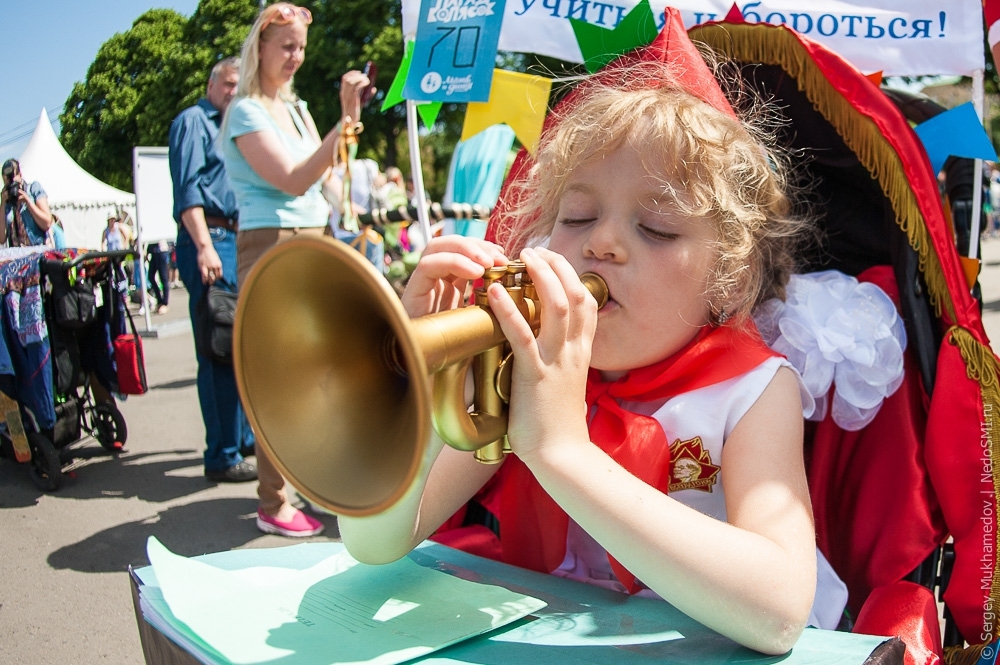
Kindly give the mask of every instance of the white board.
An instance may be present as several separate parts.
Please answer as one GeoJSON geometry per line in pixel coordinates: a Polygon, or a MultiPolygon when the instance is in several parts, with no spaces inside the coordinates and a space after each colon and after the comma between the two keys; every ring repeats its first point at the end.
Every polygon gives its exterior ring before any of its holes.
{"type": "Polygon", "coordinates": [[[156,243],[162,240],[175,241],[177,234],[177,225],[173,217],[172,183],[168,164],[168,147],[146,147],[138,146],[133,148],[133,179],[136,198],[136,221],[138,225],[138,236],[142,244],[156,243]]]}

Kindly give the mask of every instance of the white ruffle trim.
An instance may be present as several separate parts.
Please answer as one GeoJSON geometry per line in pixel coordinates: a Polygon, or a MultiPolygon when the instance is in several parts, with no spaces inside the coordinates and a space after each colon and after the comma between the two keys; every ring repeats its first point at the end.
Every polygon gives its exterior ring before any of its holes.
{"type": "Polygon", "coordinates": [[[813,412],[804,414],[811,420],[822,420],[827,414],[831,384],[835,387],[832,402],[832,418],[838,426],[847,431],[861,430],[874,418],[884,399],[896,391],[903,381],[903,352],[907,344],[905,328],[892,300],[875,284],[863,283],[836,270],[793,276],[788,284],[786,301],[772,300],[759,307],[754,316],[758,329],[771,348],[784,355],[802,376],[805,386],[816,402],[813,412]]]}

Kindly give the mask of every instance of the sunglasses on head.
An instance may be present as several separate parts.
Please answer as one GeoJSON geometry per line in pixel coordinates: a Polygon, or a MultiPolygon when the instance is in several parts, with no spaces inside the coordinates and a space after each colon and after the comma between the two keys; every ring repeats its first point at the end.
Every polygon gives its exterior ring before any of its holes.
{"type": "Polygon", "coordinates": [[[312,23],[312,14],[307,8],[290,5],[274,5],[274,10],[270,16],[264,20],[261,26],[261,31],[269,25],[273,23],[279,25],[284,25],[292,22],[297,18],[301,19],[306,26],[312,23]]]}

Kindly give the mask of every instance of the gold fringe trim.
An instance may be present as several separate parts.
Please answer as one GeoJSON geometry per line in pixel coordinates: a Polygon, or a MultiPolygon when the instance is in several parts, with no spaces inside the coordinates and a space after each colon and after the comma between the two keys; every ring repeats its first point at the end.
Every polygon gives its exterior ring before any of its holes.
{"type": "MultiPolygon", "coordinates": [[[[994,496],[997,498],[1000,487],[1000,442],[994,420],[1000,415],[1000,365],[990,347],[977,341],[969,331],[955,325],[946,334],[946,339],[957,346],[966,368],[968,378],[979,383],[983,402],[983,418],[981,424],[981,435],[988,438],[994,496]]],[[[994,610],[1000,607],[1000,546],[1000,533],[994,528],[993,548],[994,566],[990,595],[994,610]]],[[[995,629],[987,641],[997,637],[995,629]]]]}
{"type": "MultiPolygon", "coordinates": [[[[984,402],[988,394],[991,398],[1000,396],[1000,371],[997,360],[990,347],[982,344],[974,338],[970,332],[963,328],[954,326],[947,332],[953,342],[958,346],[962,356],[966,363],[968,377],[979,382],[983,390],[984,402]]],[[[1000,465],[997,466],[1000,473],[1000,465]]]]}
{"type": "Polygon", "coordinates": [[[750,24],[728,24],[695,27],[690,32],[691,39],[703,42],[733,60],[779,66],[796,80],[799,90],[805,93],[817,111],[827,119],[880,185],[894,211],[897,224],[906,234],[911,247],[918,253],[919,268],[927,284],[930,302],[939,318],[943,306],[947,309],[951,322],[956,320],[954,309],[941,266],[932,243],[922,214],[904,173],[899,156],[871,119],[859,113],[830,83],[791,32],[750,24]]]}
{"type": "Polygon", "coordinates": [[[981,657],[983,651],[987,644],[979,644],[966,647],[946,647],[944,650],[944,661],[946,665],[976,665],[981,657]]]}

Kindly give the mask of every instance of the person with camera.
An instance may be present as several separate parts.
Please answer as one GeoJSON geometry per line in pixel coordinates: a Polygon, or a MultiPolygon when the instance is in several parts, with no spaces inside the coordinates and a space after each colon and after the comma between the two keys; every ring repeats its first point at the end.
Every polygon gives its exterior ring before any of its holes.
{"type": "Polygon", "coordinates": [[[49,207],[47,194],[38,181],[27,183],[24,178],[18,160],[10,159],[4,162],[1,170],[4,183],[3,189],[0,193],[0,203],[3,207],[6,221],[4,225],[0,225],[0,244],[14,246],[45,245],[46,236],[52,223],[52,214],[49,207]]]}
{"type": "MultiPolygon", "coordinates": [[[[169,163],[173,187],[174,217],[179,226],[175,249],[180,277],[189,295],[189,315],[195,324],[198,304],[209,285],[221,282],[235,288],[237,281],[237,206],[216,141],[222,116],[235,94],[239,77],[240,59],[231,57],[218,62],[211,70],[205,96],[194,105],[182,111],[174,120],[169,131],[169,163]]],[[[216,362],[198,352],[196,346],[198,395],[206,433],[206,450],[204,456],[204,475],[214,482],[248,482],[257,479],[257,467],[242,457],[254,453],[254,437],[239,399],[232,365],[216,362]]]]}

